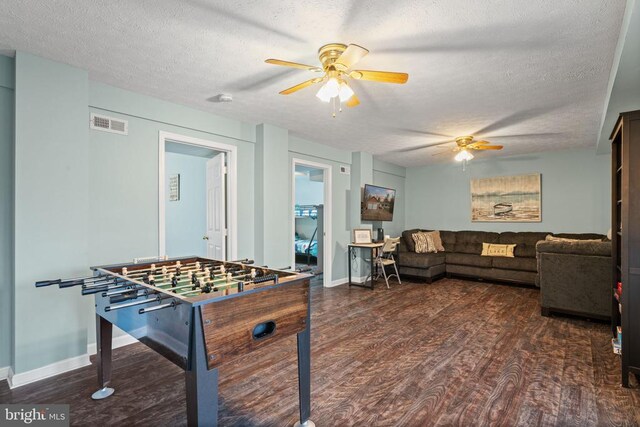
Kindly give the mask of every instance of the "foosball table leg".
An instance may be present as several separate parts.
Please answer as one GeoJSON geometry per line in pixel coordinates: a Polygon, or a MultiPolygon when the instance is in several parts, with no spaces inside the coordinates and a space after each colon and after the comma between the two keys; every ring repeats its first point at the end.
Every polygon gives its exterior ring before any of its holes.
{"type": "Polygon", "coordinates": [[[204,340],[200,309],[196,307],[193,311],[191,326],[192,336],[189,352],[189,363],[185,372],[187,409],[187,426],[199,426],[216,427],[218,415],[218,369],[214,368],[209,370],[204,340]]]}
{"type": "Polygon", "coordinates": [[[311,365],[311,355],[310,350],[311,340],[310,334],[311,330],[310,319],[310,314],[308,311],[305,330],[297,334],[298,370],[300,420],[295,423],[294,427],[315,427],[315,424],[309,419],[311,414],[310,396],[311,392],[311,377],[310,373],[311,365]]]}
{"type": "Polygon", "coordinates": [[[91,397],[95,400],[99,400],[111,396],[114,392],[113,388],[108,387],[111,380],[112,348],[112,324],[99,315],[96,315],[97,364],[98,372],[98,382],[99,390],[93,393],[91,397]]]}

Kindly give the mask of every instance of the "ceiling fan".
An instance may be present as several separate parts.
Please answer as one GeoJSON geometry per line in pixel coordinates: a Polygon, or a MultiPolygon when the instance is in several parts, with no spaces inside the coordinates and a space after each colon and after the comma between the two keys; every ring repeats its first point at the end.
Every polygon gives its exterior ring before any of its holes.
{"type": "Polygon", "coordinates": [[[444,154],[450,152],[457,152],[454,160],[461,161],[468,161],[474,158],[474,157],[471,151],[476,150],[499,150],[503,149],[503,145],[492,145],[492,143],[486,140],[474,140],[474,136],[462,136],[454,139],[457,146],[450,150],[446,150],[439,153],[433,154],[434,156],[444,154]]]}
{"type": "Polygon", "coordinates": [[[369,70],[355,70],[351,68],[370,52],[366,49],[355,44],[346,45],[337,43],[323,45],[318,51],[318,57],[322,67],[308,65],[276,59],[268,59],[264,62],[271,64],[301,69],[325,74],[321,77],[313,78],[284,90],[279,93],[285,95],[291,94],[314,84],[325,82],[316,95],[323,102],[332,102],[334,107],[333,116],[335,118],[335,108],[344,102],[349,108],[359,105],[360,101],[348,83],[349,79],[372,81],[386,83],[405,84],[408,79],[408,74],[404,73],[369,70]]]}

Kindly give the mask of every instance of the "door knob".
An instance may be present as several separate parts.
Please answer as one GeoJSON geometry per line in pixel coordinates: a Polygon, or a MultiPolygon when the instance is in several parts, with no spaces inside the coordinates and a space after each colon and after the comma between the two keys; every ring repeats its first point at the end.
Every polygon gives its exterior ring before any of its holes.
{"type": "Polygon", "coordinates": [[[205,237],[204,235],[202,239],[205,240],[209,240],[209,237],[205,235],[205,237]]]}

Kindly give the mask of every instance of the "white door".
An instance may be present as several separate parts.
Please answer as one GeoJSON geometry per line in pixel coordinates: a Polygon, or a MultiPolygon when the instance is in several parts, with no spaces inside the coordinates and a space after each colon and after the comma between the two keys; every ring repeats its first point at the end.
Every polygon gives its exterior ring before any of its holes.
{"type": "Polygon", "coordinates": [[[207,219],[206,224],[207,257],[219,260],[226,260],[226,223],[225,164],[225,153],[220,153],[213,158],[207,161],[206,176],[207,219]]]}

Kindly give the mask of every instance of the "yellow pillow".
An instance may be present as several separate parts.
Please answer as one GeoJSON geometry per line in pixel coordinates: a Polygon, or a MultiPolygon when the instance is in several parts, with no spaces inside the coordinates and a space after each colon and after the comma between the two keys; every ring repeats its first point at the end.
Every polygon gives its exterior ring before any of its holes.
{"type": "Polygon", "coordinates": [[[514,258],[514,251],[516,244],[497,244],[483,243],[483,247],[481,255],[484,256],[510,257],[514,258]]]}

